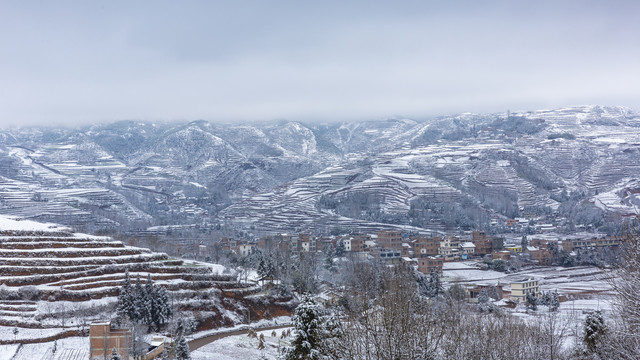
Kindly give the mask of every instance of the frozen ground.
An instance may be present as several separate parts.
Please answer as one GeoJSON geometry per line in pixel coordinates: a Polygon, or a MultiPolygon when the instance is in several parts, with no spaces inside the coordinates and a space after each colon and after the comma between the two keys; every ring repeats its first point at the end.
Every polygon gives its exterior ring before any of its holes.
{"type": "MultiPolygon", "coordinates": [[[[587,313],[597,310],[602,310],[606,317],[613,310],[614,292],[608,280],[614,275],[609,271],[589,266],[578,266],[569,268],[549,266],[545,267],[536,267],[511,274],[507,274],[490,270],[480,270],[476,268],[477,262],[472,261],[447,263],[444,264],[444,279],[450,285],[454,283],[493,285],[502,284],[504,290],[510,290],[510,283],[517,281],[530,278],[538,279],[541,292],[556,291],[561,295],[566,295],[567,300],[560,303],[560,311],[563,317],[569,322],[577,321],[579,323],[583,320],[587,313]]],[[[525,318],[533,318],[546,312],[546,307],[542,307],[535,313],[529,313],[523,305],[519,305],[513,312],[517,316],[525,318]]]]}
{"type": "Polygon", "coordinates": [[[538,279],[541,291],[557,291],[562,294],[579,297],[591,295],[609,296],[613,294],[611,286],[607,281],[612,275],[609,271],[589,266],[578,266],[569,268],[550,266],[536,267],[509,274],[490,270],[481,270],[477,268],[478,263],[474,261],[444,263],[443,278],[450,283],[484,284],[489,285],[502,284],[505,290],[509,290],[512,282],[530,278],[538,279]]]}
{"type": "Polygon", "coordinates": [[[54,353],[54,342],[33,344],[15,345],[0,345],[0,360],[54,360],[89,359],[89,337],[73,337],[59,340],[55,344],[56,350],[54,353]]]}
{"type": "Polygon", "coordinates": [[[264,334],[264,350],[258,350],[259,338],[252,338],[246,335],[242,335],[230,336],[213,342],[203,347],[192,352],[191,355],[193,360],[233,360],[256,359],[277,359],[280,349],[288,344],[290,337],[282,339],[280,334],[287,329],[279,329],[275,331],[278,336],[272,337],[272,330],[258,332],[257,335],[264,334]]]}

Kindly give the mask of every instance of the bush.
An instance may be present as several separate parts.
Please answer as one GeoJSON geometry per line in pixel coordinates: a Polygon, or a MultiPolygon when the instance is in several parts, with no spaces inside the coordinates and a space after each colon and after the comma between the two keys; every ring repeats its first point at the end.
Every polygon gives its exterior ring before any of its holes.
{"type": "Polygon", "coordinates": [[[40,290],[34,286],[31,285],[22,287],[17,291],[22,299],[27,300],[35,301],[40,300],[40,290]]]}

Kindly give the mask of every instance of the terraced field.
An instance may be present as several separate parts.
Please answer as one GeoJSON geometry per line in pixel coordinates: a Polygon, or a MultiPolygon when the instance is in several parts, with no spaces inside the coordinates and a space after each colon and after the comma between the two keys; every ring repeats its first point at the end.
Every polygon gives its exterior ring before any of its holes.
{"type": "Polygon", "coordinates": [[[261,287],[250,283],[239,282],[234,272],[222,273],[223,267],[169,258],[165,253],[157,253],[147,249],[127,246],[110,238],[76,233],[67,228],[0,217],[0,334],[14,328],[18,329],[17,335],[3,338],[0,344],[35,341],[53,337],[65,337],[84,333],[89,322],[108,319],[114,315],[114,307],[119,288],[124,282],[126,271],[134,279],[144,282],[149,274],[154,284],[167,288],[177,316],[192,317],[195,311],[199,313],[196,327],[202,329],[230,325],[245,321],[245,317],[258,320],[272,304],[271,312],[288,312],[287,304],[275,304],[273,300],[259,295],[245,298],[261,292],[261,287]]]}

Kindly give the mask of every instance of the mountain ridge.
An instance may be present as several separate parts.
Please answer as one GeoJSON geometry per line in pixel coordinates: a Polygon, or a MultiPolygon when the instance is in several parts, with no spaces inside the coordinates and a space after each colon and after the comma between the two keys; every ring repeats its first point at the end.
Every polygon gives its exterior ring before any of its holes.
{"type": "Polygon", "coordinates": [[[574,226],[585,222],[576,218],[576,207],[598,217],[635,215],[638,203],[632,179],[637,174],[640,137],[640,116],[628,108],[585,105],[548,110],[483,114],[464,113],[420,121],[400,117],[386,120],[308,124],[295,121],[235,124],[210,123],[203,120],[180,124],[125,121],[87,126],[80,129],[58,128],[17,128],[0,130],[0,213],[78,226],[92,226],[90,230],[119,228],[143,230],[151,226],[200,224],[205,227],[252,228],[267,232],[300,230],[326,232],[335,227],[401,226],[434,231],[486,227],[491,218],[519,217],[526,211],[559,213],[574,226]],[[574,196],[573,210],[567,209],[570,195],[574,196]],[[273,209],[295,209],[279,212],[273,209]]]}

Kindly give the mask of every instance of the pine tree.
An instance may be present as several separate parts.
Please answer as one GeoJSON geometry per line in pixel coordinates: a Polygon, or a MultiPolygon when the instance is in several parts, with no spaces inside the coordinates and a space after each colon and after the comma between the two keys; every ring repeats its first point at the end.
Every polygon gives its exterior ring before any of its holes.
{"type": "Polygon", "coordinates": [[[154,298],[155,292],[150,273],[147,275],[147,279],[141,295],[140,293],[142,306],[141,313],[141,321],[151,327],[153,327],[154,323],[154,311],[155,303],[154,298]]]}
{"type": "Polygon", "coordinates": [[[175,350],[175,356],[176,360],[191,360],[188,344],[184,335],[184,327],[182,321],[179,321],[176,331],[175,350]]]}
{"type": "Polygon", "coordinates": [[[337,268],[333,260],[334,260],[334,250],[333,246],[329,246],[325,252],[325,263],[324,265],[325,269],[326,269],[332,273],[336,273],[338,269],[337,268]]]}
{"type": "Polygon", "coordinates": [[[124,318],[128,318],[132,320],[135,316],[136,311],[134,301],[135,296],[133,287],[131,285],[130,277],[128,268],[125,273],[125,280],[123,285],[120,289],[118,297],[117,306],[117,312],[119,317],[124,318]]]}
{"type": "Polygon", "coordinates": [[[427,296],[431,298],[436,297],[439,295],[444,293],[444,288],[441,281],[440,277],[440,273],[435,269],[431,269],[428,283],[427,288],[427,296]]]}
{"type": "Polygon", "coordinates": [[[166,324],[169,320],[172,314],[172,310],[170,304],[166,289],[162,287],[158,286],[154,286],[152,296],[152,325],[157,328],[160,328],[166,324]]]}
{"type": "Polygon", "coordinates": [[[494,311],[494,305],[491,301],[491,299],[488,295],[486,289],[482,289],[478,296],[477,301],[478,299],[477,305],[478,311],[481,313],[490,313],[494,311]]]}
{"type": "Polygon", "coordinates": [[[336,245],[335,249],[335,253],[334,251],[336,257],[343,257],[346,252],[346,249],[343,241],[339,240],[336,245]]]}
{"type": "Polygon", "coordinates": [[[134,296],[133,301],[133,305],[134,309],[130,317],[131,320],[135,322],[140,323],[144,321],[146,302],[145,290],[141,282],[140,276],[138,275],[133,291],[134,296]]]}
{"type": "Polygon", "coordinates": [[[285,349],[282,358],[284,360],[311,359],[321,359],[321,351],[323,338],[322,319],[322,313],[320,307],[310,295],[304,295],[301,302],[296,309],[292,320],[294,324],[295,334],[290,346],[285,349]]]}
{"type": "Polygon", "coordinates": [[[552,292],[554,293],[550,293],[550,297],[548,307],[549,305],[549,310],[550,312],[554,312],[557,311],[560,305],[559,301],[559,297],[557,291],[552,292]]]}
{"type": "Polygon", "coordinates": [[[121,360],[121,357],[117,351],[118,350],[114,347],[112,350],[111,356],[110,360],[121,360]]]}
{"type": "Polygon", "coordinates": [[[585,320],[584,329],[583,341],[587,347],[588,351],[591,353],[596,353],[599,341],[603,338],[607,331],[606,325],[603,317],[601,311],[598,310],[588,315],[585,320]]]}
{"type": "Polygon", "coordinates": [[[276,276],[276,266],[273,258],[271,257],[273,256],[269,256],[267,259],[267,269],[268,275],[271,279],[272,278],[276,276]]]}
{"type": "Polygon", "coordinates": [[[259,262],[257,270],[258,275],[262,278],[266,278],[268,273],[266,262],[264,258],[265,257],[262,257],[259,262]]]}
{"type": "Polygon", "coordinates": [[[536,311],[537,309],[538,302],[538,298],[532,293],[527,293],[526,296],[526,304],[531,310],[536,311]]]}

